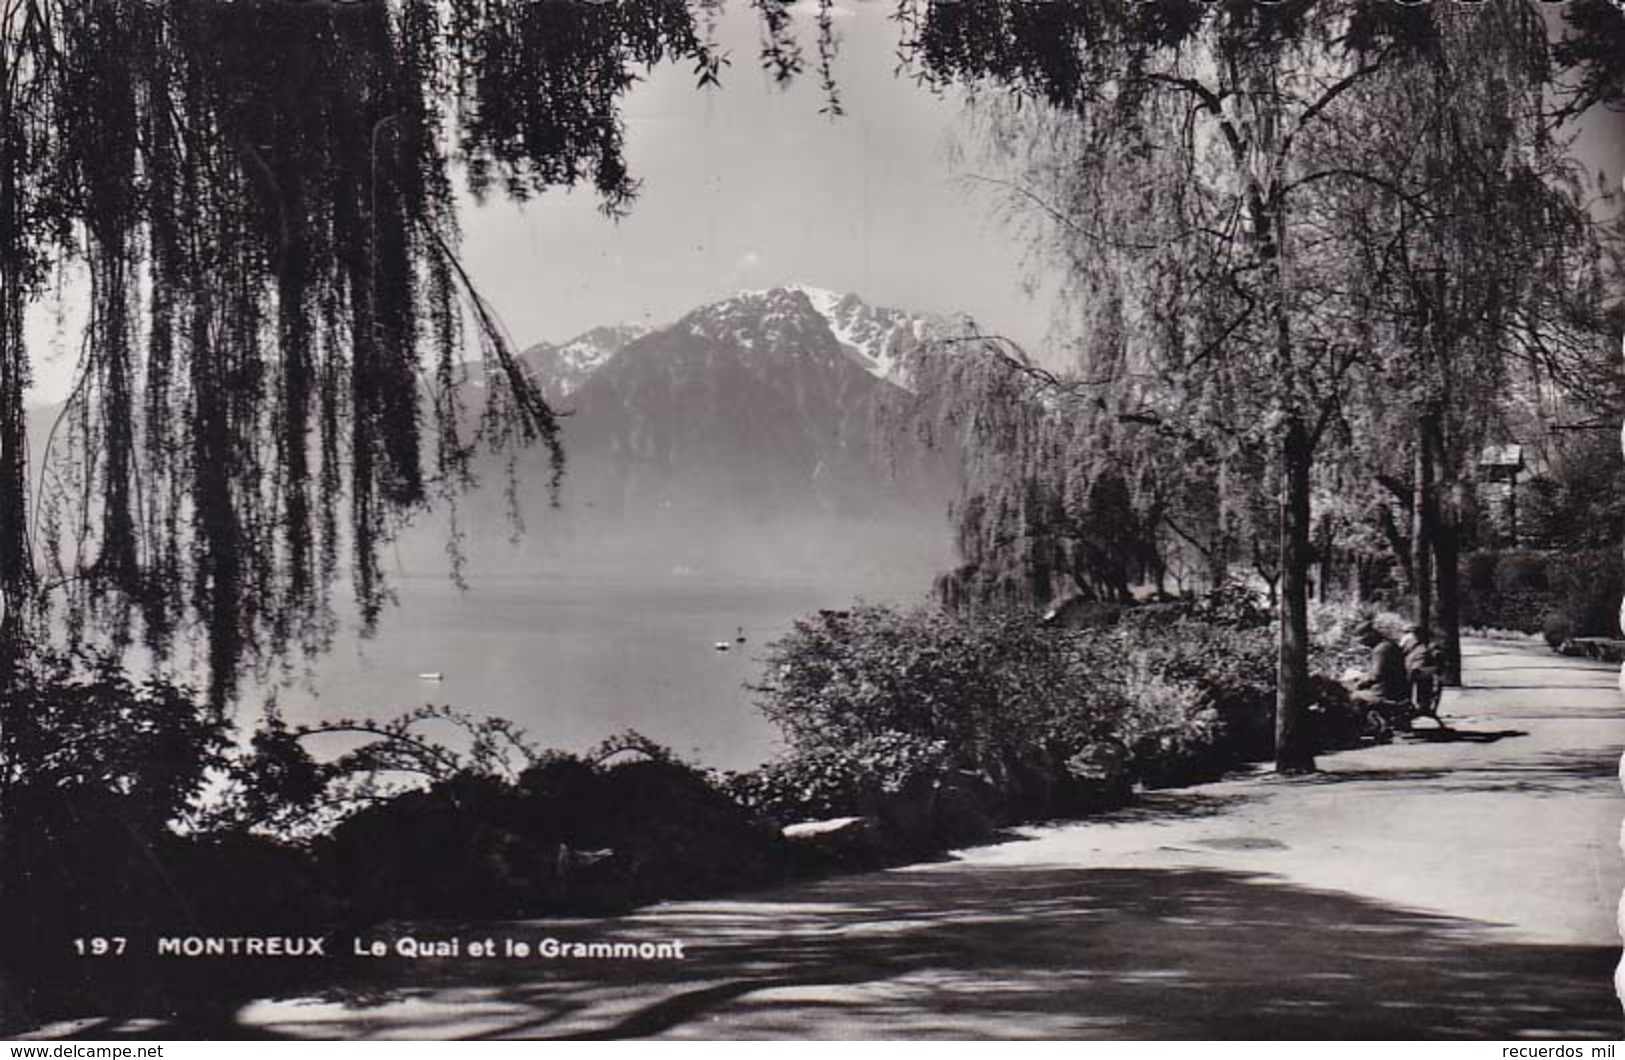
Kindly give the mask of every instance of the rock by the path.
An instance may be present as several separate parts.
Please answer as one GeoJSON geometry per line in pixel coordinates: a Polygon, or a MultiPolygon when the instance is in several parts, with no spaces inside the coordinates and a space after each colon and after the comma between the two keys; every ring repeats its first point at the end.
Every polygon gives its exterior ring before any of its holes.
{"type": "Polygon", "coordinates": [[[822,820],[801,822],[785,826],[781,831],[786,839],[795,842],[820,842],[843,838],[850,838],[868,830],[868,822],[866,818],[859,816],[848,816],[822,820]]]}
{"type": "Polygon", "coordinates": [[[794,823],[782,829],[782,835],[789,844],[792,863],[803,869],[818,871],[868,867],[879,863],[881,850],[878,830],[868,817],[846,816],[830,819],[794,823]]]}

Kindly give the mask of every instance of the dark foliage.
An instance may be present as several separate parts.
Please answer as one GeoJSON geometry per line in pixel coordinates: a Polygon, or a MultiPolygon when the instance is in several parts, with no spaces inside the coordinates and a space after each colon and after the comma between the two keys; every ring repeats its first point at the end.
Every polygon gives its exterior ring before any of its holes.
{"type": "MultiPolygon", "coordinates": [[[[1618,458],[1618,443],[1609,433],[1585,431],[1569,433],[1578,437],[1565,438],[1551,446],[1548,466],[1519,485],[1518,523],[1519,539],[1526,547],[1542,551],[1577,552],[1618,547],[1625,534],[1625,467],[1618,458]]],[[[1618,20],[1625,25],[1625,15],[1618,20]]]]}
{"type": "MultiPolygon", "coordinates": [[[[1069,476],[1038,474],[1014,476],[1001,467],[954,509],[957,549],[965,562],[937,580],[935,595],[944,605],[961,611],[984,607],[1030,607],[1068,595],[1099,603],[1103,612],[1132,598],[1129,587],[1161,563],[1157,548],[1157,517],[1141,511],[1130,487],[1120,474],[1104,469],[1084,486],[1075,471],[1069,476]]],[[[1033,401],[1030,393],[1015,400],[1033,401]]]]}
{"type": "Polygon", "coordinates": [[[1548,614],[1543,621],[1541,633],[1548,646],[1555,650],[1561,649],[1564,644],[1573,636],[1573,628],[1567,617],[1559,614],[1548,614]]]}
{"type": "MultiPolygon", "coordinates": [[[[1221,53],[1234,63],[1326,32],[1338,20],[1321,4],[1208,3],[1195,0],[1126,5],[1107,2],[1036,4],[999,0],[972,4],[905,4],[917,32],[907,47],[927,77],[939,82],[991,80],[1065,108],[1130,107],[1137,100],[1114,100],[1110,86],[1123,83],[1124,73],[1144,70],[1158,52],[1175,52],[1206,32],[1218,39],[1221,53]]],[[[1406,5],[1350,4],[1341,44],[1356,53],[1401,48],[1425,55],[1436,43],[1436,28],[1425,10],[1406,5]]]]}
{"type": "Polygon", "coordinates": [[[445,765],[445,776],[410,790],[357,786],[355,771],[417,761],[378,749],[323,762],[306,753],[297,731],[270,724],[244,753],[228,752],[229,726],[187,690],[156,680],[137,686],[104,663],[82,675],[61,660],[51,660],[28,670],[30,731],[7,730],[8,738],[34,740],[51,751],[7,758],[34,767],[7,775],[5,906],[0,908],[0,979],[8,979],[7,1019],[82,1011],[89,998],[113,1007],[164,1008],[229,1004],[232,997],[281,988],[312,968],[297,961],[232,961],[232,982],[221,984],[219,962],[156,960],[153,941],[161,936],[334,935],[347,927],[400,918],[496,918],[611,911],[659,898],[716,894],[781,878],[789,863],[777,828],[704,773],[633,733],[614,740],[587,758],[550,752],[510,780],[491,768],[490,757],[435,747],[391,723],[377,725],[378,743],[419,741],[417,753],[445,765]],[[252,830],[281,825],[308,826],[311,807],[325,802],[350,811],[332,831],[296,841],[252,830]],[[127,938],[133,959],[98,964],[76,956],[72,940],[89,934],[127,938]],[[232,783],[202,799],[210,775],[248,784],[232,783]]]}
{"type": "MultiPolygon", "coordinates": [[[[194,931],[245,923],[270,910],[262,905],[241,922],[227,902],[252,898],[219,889],[223,875],[201,870],[200,849],[174,829],[190,816],[211,770],[224,764],[230,725],[219,712],[199,703],[192,690],[155,678],[137,684],[105,658],[78,667],[65,657],[38,656],[19,662],[6,692],[14,721],[0,730],[0,807],[0,895],[0,978],[12,975],[30,986],[30,995],[16,1001],[33,1006],[92,972],[74,953],[71,940],[90,934],[149,939],[161,928],[194,931]]],[[[298,914],[284,905],[282,919],[298,914]]],[[[299,896],[292,888],[276,899],[299,896]]]]}
{"type": "MultiPolygon", "coordinates": [[[[603,769],[600,798],[586,810],[593,843],[614,850],[636,900],[659,896],[695,896],[729,891],[763,882],[776,869],[772,855],[779,841],[776,832],[762,825],[717,787],[705,773],[671,759],[625,762],[603,769]]],[[[581,806],[556,804],[548,809],[557,814],[580,813],[581,806]]]]}
{"type": "Polygon", "coordinates": [[[776,833],[760,824],[696,769],[668,759],[650,759],[603,766],[578,758],[556,754],[525,773],[516,786],[490,777],[462,776],[396,797],[353,815],[317,845],[318,865],[349,917],[361,922],[402,917],[512,917],[608,910],[657,898],[714,894],[764,881],[777,870],[776,833]]]}
{"type": "Polygon", "coordinates": [[[1602,548],[1568,552],[1477,552],[1466,557],[1463,565],[1462,620],[1468,625],[1568,637],[1619,637],[1617,604],[1625,590],[1625,567],[1616,548],[1602,548]]]}
{"type": "Polygon", "coordinates": [[[1062,740],[1066,754],[1080,749],[1100,723],[1083,656],[1091,647],[1077,632],[1041,630],[1027,614],[1012,612],[969,618],[929,609],[908,612],[863,604],[848,611],[827,611],[797,622],[791,634],[769,646],[759,703],[797,752],[846,752],[876,738],[898,733],[942,743],[955,765],[994,774],[1033,749],[1062,740]]]}
{"type": "MultiPolygon", "coordinates": [[[[919,800],[904,793],[913,788],[952,793],[955,804],[978,803],[986,820],[1005,822],[1085,811],[1124,797],[1133,782],[1159,787],[1210,778],[1236,762],[1267,756],[1273,748],[1275,637],[1248,594],[1230,589],[1205,600],[1126,609],[1115,626],[1083,630],[1041,627],[1031,616],[1012,614],[969,616],[865,606],[806,619],[770,649],[762,707],[784,730],[792,748],[788,757],[731,781],[743,802],[780,822],[851,814],[886,822],[891,808],[919,800]]],[[[941,821],[914,826],[941,830],[941,821]]]]}
{"type": "Polygon", "coordinates": [[[521,912],[519,898],[538,872],[535,852],[519,849],[514,840],[518,826],[518,809],[509,791],[489,778],[459,777],[424,791],[407,792],[350,816],[323,846],[321,863],[336,892],[346,897],[351,914],[364,922],[392,917],[513,916],[521,912]]]}
{"type": "Polygon", "coordinates": [[[1625,18],[1617,5],[1610,0],[1572,0],[1563,6],[1563,16],[1568,32],[1554,47],[1554,57],[1558,64],[1573,75],[1571,86],[1563,100],[1563,114],[1574,117],[1599,104],[1616,110],[1625,107],[1625,18]]]}
{"type": "Polygon", "coordinates": [[[896,733],[872,738],[846,752],[822,750],[779,759],[753,770],[727,774],[725,784],[734,799],[755,813],[782,826],[802,821],[858,815],[873,807],[896,783],[905,783],[915,775],[938,776],[942,768],[940,746],[896,733]]]}
{"type": "MultiPolygon", "coordinates": [[[[76,813],[78,804],[117,804],[121,818],[142,835],[154,835],[185,813],[202,790],[208,769],[222,764],[230,724],[220,712],[198,704],[191,689],[154,677],[138,684],[105,657],[78,668],[67,657],[47,655],[28,660],[20,667],[8,694],[24,707],[0,733],[0,784],[8,797],[37,803],[48,817],[76,813]]],[[[20,832],[25,822],[41,818],[20,813],[3,819],[9,833],[20,832]]]]}

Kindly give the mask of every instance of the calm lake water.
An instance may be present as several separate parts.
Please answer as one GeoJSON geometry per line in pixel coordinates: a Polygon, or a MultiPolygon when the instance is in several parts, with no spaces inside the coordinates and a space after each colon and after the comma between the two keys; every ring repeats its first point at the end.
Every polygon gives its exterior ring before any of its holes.
{"type": "MultiPolygon", "coordinates": [[[[558,577],[473,579],[466,594],[440,576],[395,578],[399,606],[386,612],[373,640],[340,637],[332,653],[318,661],[311,675],[275,692],[290,723],[345,716],[388,717],[425,703],[446,704],[467,712],[511,717],[540,746],[580,751],[630,727],[706,765],[735,769],[757,764],[780,748],[776,729],[760,715],[745,684],[760,681],[765,645],[788,631],[793,621],[820,608],[850,606],[854,593],[832,586],[759,583],[720,584],[715,578],[624,579],[558,577]],[[438,683],[418,679],[424,671],[444,674],[438,683]],[[713,649],[719,639],[731,642],[727,653],[713,649]],[[742,626],[747,643],[732,643],[742,626]]],[[[254,709],[260,696],[249,694],[243,704],[254,709]]]]}

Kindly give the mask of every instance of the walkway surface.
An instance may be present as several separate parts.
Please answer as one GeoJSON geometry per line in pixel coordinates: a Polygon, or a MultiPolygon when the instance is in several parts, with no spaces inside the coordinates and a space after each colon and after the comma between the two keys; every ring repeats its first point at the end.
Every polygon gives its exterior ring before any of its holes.
{"type": "MultiPolygon", "coordinates": [[[[365,987],[249,1004],[216,1033],[317,1038],[576,1037],[930,1037],[1617,1038],[1623,1029],[1612,979],[1621,952],[1615,914],[1622,892],[1620,754],[1625,745],[1625,710],[1614,666],[1556,657],[1535,643],[1479,641],[1467,646],[1467,689],[1447,691],[1443,709],[1450,731],[1322,757],[1318,776],[1290,779],[1259,773],[1197,788],[1150,794],[1131,809],[1083,823],[1030,828],[938,863],[828,880],[738,900],[668,903],[622,919],[424,928],[433,938],[684,942],[683,961],[379,960],[365,987]]],[[[108,1035],[138,1030],[105,1022],[50,1028],[45,1032],[108,1035]]]]}

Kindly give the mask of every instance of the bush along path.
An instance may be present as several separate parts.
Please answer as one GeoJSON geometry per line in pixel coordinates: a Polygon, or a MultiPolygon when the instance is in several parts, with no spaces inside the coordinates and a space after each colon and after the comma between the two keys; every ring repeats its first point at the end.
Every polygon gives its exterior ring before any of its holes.
{"type": "Polygon", "coordinates": [[[63,1021],[39,1029],[37,1036],[148,1034],[334,1038],[907,1036],[912,1037],[1188,1037],[1403,1038],[1618,1037],[1622,1022],[1611,979],[1621,951],[1614,915],[1621,891],[1617,766],[1625,728],[1613,667],[1554,655],[1536,643],[1469,641],[1466,688],[1447,692],[1443,710],[1451,729],[1432,735],[1425,727],[1386,746],[1324,755],[1319,775],[1283,779],[1260,771],[1188,789],[1149,793],[1132,806],[1079,823],[1021,828],[935,863],[824,879],[731,899],[665,902],[629,915],[592,919],[400,923],[339,942],[390,955],[352,958],[331,987],[249,1002],[207,1027],[162,1021],[63,1021]]]}

